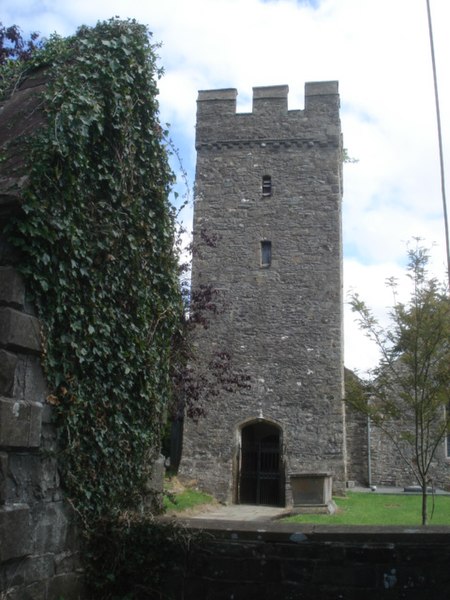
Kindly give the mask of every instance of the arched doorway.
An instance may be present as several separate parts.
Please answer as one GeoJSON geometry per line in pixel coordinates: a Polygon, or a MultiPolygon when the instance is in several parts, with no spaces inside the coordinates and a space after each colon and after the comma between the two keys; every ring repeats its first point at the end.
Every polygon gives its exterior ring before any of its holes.
{"type": "Polygon", "coordinates": [[[281,429],[277,426],[268,422],[258,421],[244,426],[241,431],[240,455],[238,477],[238,502],[242,504],[248,504],[278,506],[284,506],[284,482],[283,463],[281,453],[281,429]]]}

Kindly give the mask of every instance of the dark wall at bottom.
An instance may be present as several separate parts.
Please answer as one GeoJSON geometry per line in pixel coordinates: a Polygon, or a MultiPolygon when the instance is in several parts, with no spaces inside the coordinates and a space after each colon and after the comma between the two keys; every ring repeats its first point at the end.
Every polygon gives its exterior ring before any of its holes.
{"type": "Polygon", "coordinates": [[[175,565],[167,577],[161,597],[173,600],[369,600],[375,599],[444,600],[450,599],[450,528],[346,528],[329,528],[283,524],[242,523],[201,521],[192,520],[186,523],[190,533],[204,532],[192,540],[183,564],[175,565]]]}

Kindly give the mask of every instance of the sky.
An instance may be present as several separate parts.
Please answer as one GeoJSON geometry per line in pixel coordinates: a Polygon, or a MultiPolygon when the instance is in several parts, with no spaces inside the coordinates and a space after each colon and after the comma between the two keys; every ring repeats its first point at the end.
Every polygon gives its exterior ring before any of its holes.
{"type": "MultiPolygon", "coordinates": [[[[347,302],[349,294],[357,291],[383,323],[387,323],[386,308],[393,304],[392,292],[384,285],[389,276],[399,277],[399,299],[407,298],[408,289],[404,276],[408,244],[418,237],[431,251],[431,272],[443,282],[446,277],[446,254],[433,80],[427,14],[426,0],[42,0],[0,0],[0,19],[4,25],[18,24],[24,32],[39,31],[43,37],[55,32],[63,36],[73,34],[81,24],[91,25],[114,16],[133,18],[149,27],[154,41],[162,44],[158,51],[165,74],[159,83],[161,121],[170,124],[171,137],[180,157],[192,189],[195,161],[194,135],[197,90],[235,87],[238,91],[238,111],[251,111],[252,86],[288,84],[289,88],[289,109],[304,108],[304,84],[308,81],[338,80],[341,102],[341,116],[344,144],[349,156],[358,160],[344,165],[343,232],[344,256],[344,338],[346,366],[363,373],[377,364],[377,351],[359,330],[347,302]]],[[[450,72],[448,66],[450,51],[450,1],[430,0],[441,111],[446,180],[450,180],[450,72]]],[[[190,210],[184,215],[189,228],[190,210]]]]}

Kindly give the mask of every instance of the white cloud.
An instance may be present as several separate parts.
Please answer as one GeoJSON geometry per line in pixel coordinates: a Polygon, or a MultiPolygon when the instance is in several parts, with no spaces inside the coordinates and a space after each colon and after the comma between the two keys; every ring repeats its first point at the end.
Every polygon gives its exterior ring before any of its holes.
{"type": "Polygon", "coordinates": [[[389,326],[389,318],[386,309],[392,307],[395,301],[392,291],[386,284],[386,280],[390,277],[396,278],[399,282],[400,295],[397,300],[406,301],[408,297],[408,288],[405,278],[405,271],[394,262],[385,262],[366,266],[355,260],[347,258],[344,262],[344,286],[346,293],[344,300],[345,364],[348,368],[357,370],[363,373],[376,366],[379,356],[378,349],[375,343],[367,338],[357,323],[358,315],[352,312],[349,302],[352,294],[358,294],[370,309],[381,326],[385,327],[389,326]]]}
{"type": "MultiPolygon", "coordinates": [[[[135,18],[148,26],[162,46],[159,51],[166,74],[160,83],[161,119],[171,123],[174,141],[192,178],[195,161],[194,132],[197,89],[235,87],[239,90],[238,107],[250,110],[252,86],[289,84],[289,108],[303,108],[304,81],[336,79],[340,82],[344,144],[359,163],[345,166],[344,191],[344,219],[345,287],[355,287],[379,311],[387,304],[383,284],[384,278],[397,273],[406,258],[405,242],[416,236],[422,237],[427,245],[437,242],[433,252],[433,269],[443,277],[445,270],[445,249],[433,89],[425,0],[323,0],[314,3],[291,0],[146,0],[41,0],[17,0],[2,7],[2,21],[6,24],[17,23],[25,31],[40,30],[44,35],[56,30],[63,35],[72,34],[81,23],[90,24],[114,16],[135,18]]],[[[450,3],[446,0],[431,0],[446,160],[446,179],[450,181],[450,79],[447,75],[449,48],[450,3]]],[[[373,357],[347,317],[345,328],[347,366],[366,368],[373,357]]]]}

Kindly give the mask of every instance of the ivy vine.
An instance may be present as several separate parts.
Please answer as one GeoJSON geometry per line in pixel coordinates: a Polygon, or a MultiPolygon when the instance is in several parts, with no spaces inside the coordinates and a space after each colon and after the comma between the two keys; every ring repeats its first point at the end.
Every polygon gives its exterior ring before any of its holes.
{"type": "Polygon", "coordinates": [[[70,38],[51,37],[28,64],[27,69],[47,68],[49,80],[43,96],[47,124],[29,141],[29,177],[23,200],[23,211],[10,226],[8,237],[23,253],[23,270],[43,327],[44,364],[50,393],[47,400],[53,405],[61,451],[60,461],[64,486],[85,523],[138,505],[145,493],[153,450],[159,446],[159,437],[170,392],[170,368],[171,340],[180,320],[181,303],[174,250],[174,215],[167,198],[174,178],[168,164],[165,133],[158,120],[157,81],[161,73],[157,66],[156,48],[146,27],[131,20],[112,19],[90,28],[83,26],[70,38]]]}

